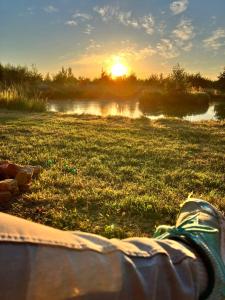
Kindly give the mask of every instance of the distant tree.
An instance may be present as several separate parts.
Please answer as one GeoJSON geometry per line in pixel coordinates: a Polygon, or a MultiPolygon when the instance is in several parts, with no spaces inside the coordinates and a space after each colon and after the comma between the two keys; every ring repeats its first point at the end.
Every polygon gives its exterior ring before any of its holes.
{"type": "Polygon", "coordinates": [[[17,84],[36,83],[42,81],[42,75],[39,73],[34,65],[29,69],[25,66],[13,66],[9,64],[5,65],[0,64],[0,82],[5,85],[8,86],[17,84]]]}
{"type": "Polygon", "coordinates": [[[87,85],[91,83],[91,80],[88,78],[81,76],[80,77],[79,75],[78,80],[79,85],[83,85],[81,86],[86,85],[87,85]]]}
{"type": "Polygon", "coordinates": [[[67,72],[65,68],[63,66],[60,71],[57,73],[55,74],[57,75],[53,75],[53,81],[54,83],[58,83],[62,84],[66,82],[67,78],[67,72]]]}
{"type": "Polygon", "coordinates": [[[225,68],[224,66],[224,71],[221,73],[220,74],[218,77],[217,86],[218,88],[224,91],[225,89],[225,68]]]}
{"type": "Polygon", "coordinates": [[[43,77],[41,73],[39,73],[37,68],[36,65],[32,64],[31,69],[32,70],[27,69],[28,79],[28,81],[42,81],[43,79],[43,77]]]}
{"type": "Polygon", "coordinates": [[[76,77],[74,75],[71,67],[70,66],[67,70],[67,81],[70,83],[76,83],[77,81],[76,77]]]}
{"type": "Polygon", "coordinates": [[[162,88],[164,83],[164,81],[163,74],[158,75],[156,74],[151,74],[147,80],[146,79],[146,83],[152,87],[157,88],[162,88]]]}
{"type": "Polygon", "coordinates": [[[187,79],[191,86],[198,90],[201,88],[211,88],[213,87],[213,83],[212,80],[208,79],[209,78],[205,78],[199,73],[195,73],[197,74],[189,74],[187,75],[187,79]]]}
{"type": "Polygon", "coordinates": [[[154,74],[151,74],[147,80],[147,83],[151,85],[152,86],[158,86],[159,84],[159,80],[158,75],[154,74]]]}
{"type": "Polygon", "coordinates": [[[0,62],[0,83],[3,83],[4,77],[4,68],[2,64],[0,62]]]}
{"type": "Polygon", "coordinates": [[[74,83],[78,81],[77,80],[74,76],[71,68],[66,68],[62,67],[60,71],[55,75],[53,75],[53,79],[51,80],[55,83],[62,84],[70,83],[74,83]]]}
{"type": "Polygon", "coordinates": [[[50,83],[51,81],[51,77],[49,73],[47,73],[44,78],[44,80],[46,83],[50,83]]]}
{"type": "Polygon", "coordinates": [[[111,81],[111,76],[105,71],[103,70],[105,69],[102,69],[100,79],[101,82],[107,82],[111,81]]]}
{"type": "Polygon", "coordinates": [[[184,69],[179,65],[181,64],[178,64],[173,67],[172,72],[169,76],[166,81],[166,88],[167,92],[172,93],[176,93],[174,94],[181,93],[186,93],[188,90],[188,85],[187,74],[184,69]]]}
{"type": "Polygon", "coordinates": [[[137,83],[138,80],[136,74],[135,73],[131,73],[130,75],[126,77],[126,81],[131,84],[133,84],[137,83]]]}

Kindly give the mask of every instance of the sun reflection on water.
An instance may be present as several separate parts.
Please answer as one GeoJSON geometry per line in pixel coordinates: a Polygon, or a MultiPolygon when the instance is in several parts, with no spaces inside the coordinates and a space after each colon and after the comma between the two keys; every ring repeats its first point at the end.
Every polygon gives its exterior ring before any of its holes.
{"type": "Polygon", "coordinates": [[[69,114],[76,114],[80,115],[82,114],[102,116],[104,117],[111,116],[120,116],[132,118],[139,118],[144,115],[139,108],[138,102],[132,103],[121,102],[121,103],[116,102],[112,101],[113,102],[95,101],[86,101],[82,100],[80,101],[52,101],[49,103],[48,110],[52,112],[63,112],[69,114]]]}
{"type": "Polygon", "coordinates": [[[193,111],[177,112],[172,110],[168,111],[162,109],[156,110],[149,110],[145,111],[141,110],[139,106],[139,102],[135,101],[120,101],[86,100],[63,100],[61,101],[50,101],[48,105],[48,111],[55,112],[62,112],[67,114],[88,115],[93,115],[105,117],[110,116],[119,116],[131,118],[139,118],[144,116],[148,118],[153,120],[166,117],[177,117],[182,118],[186,120],[192,121],[211,120],[216,120],[218,113],[215,108],[217,107],[215,103],[211,105],[200,113],[197,109],[193,111]]]}

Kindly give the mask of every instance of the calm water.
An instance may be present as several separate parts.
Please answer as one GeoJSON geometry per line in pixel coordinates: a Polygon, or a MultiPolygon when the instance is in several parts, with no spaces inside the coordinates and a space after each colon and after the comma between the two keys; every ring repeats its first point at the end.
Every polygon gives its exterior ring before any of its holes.
{"type": "Polygon", "coordinates": [[[183,119],[192,121],[207,120],[220,120],[225,119],[225,103],[213,103],[209,105],[205,104],[198,106],[183,105],[178,107],[174,106],[165,107],[161,106],[162,107],[149,106],[141,107],[138,102],[119,101],[85,100],[62,100],[60,101],[49,101],[48,110],[52,112],[63,112],[69,114],[79,114],[77,115],[85,114],[96,115],[105,117],[108,116],[122,116],[132,118],[139,118],[145,116],[151,119],[156,119],[166,117],[178,117],[183,119]]]}

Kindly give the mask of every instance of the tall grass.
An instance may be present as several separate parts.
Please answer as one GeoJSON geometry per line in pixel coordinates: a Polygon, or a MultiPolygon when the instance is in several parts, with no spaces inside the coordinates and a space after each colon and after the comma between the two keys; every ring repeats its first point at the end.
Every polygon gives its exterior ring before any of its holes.
{"type": "Polygon", "coordinates": [[[11,110],[29,111],[36,112],[42,112],[46,111],[46,102],[39,94],[32,91],[24,86],[16,85],[17,86],[13,86],[6,88],[4,88],[4,87],[0,89],[0,108],[3,108],[11,110]]]}

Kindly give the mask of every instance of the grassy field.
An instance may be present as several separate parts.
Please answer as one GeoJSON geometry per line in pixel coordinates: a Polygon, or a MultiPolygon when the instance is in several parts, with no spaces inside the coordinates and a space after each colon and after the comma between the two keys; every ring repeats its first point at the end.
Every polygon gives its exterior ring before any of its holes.
{"type": "Polygon", "coordinates": [[[135,120],[120,118],[79,117],[49,113],[37,114],[0,111],[0,159],[7,159],[22,164],[42,165],[44,170],[40,178],[33,182],[31,190],[8,205],[1,204],[1,210],[19,216],[59,228],[72,230],[77,229],[102,234],[108,237],[127,237],[137,235],[151,235],[157,225],[164,223],[173,224],[181,202],[191,193],[196,197],[201,197],[208,200],[219,208],[225,210],[225,122],[206,122],[192,123],[175,119],[164,119],[156,121],[152,121],[145,119],[135,120]]]}

